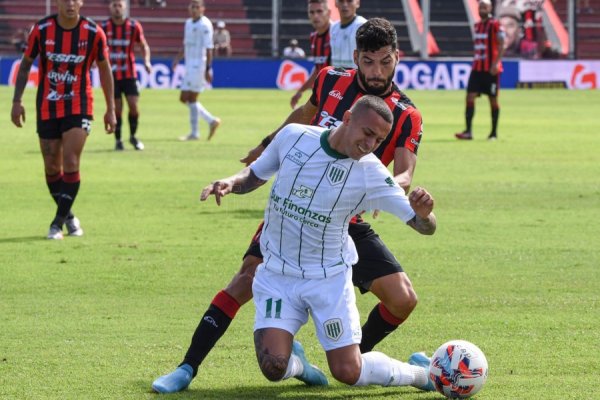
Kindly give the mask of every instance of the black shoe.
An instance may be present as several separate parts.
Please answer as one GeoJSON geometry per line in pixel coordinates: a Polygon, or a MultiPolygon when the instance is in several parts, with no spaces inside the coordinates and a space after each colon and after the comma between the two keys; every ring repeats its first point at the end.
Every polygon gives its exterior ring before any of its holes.
{"type": "Polygon", "coordinates": [[[497,135],[495,134],[490,134],[487,139],[489,141],[493,141],[497,140],[497,135]]]}
{"type": "Polygon", "coordinates": [[[144,144],[136,138],[133,136],[131,136],[129,140],[129,141],[133,146],[135,149],[136,150],[140,150],[138,151],[144,150],[144,144]]]}
{"type": "Polygon", "coordinates": [[[115,151],[123,151],[124,149],[123,142],[119,140],[117,142],[116,140],[115,151]]]}

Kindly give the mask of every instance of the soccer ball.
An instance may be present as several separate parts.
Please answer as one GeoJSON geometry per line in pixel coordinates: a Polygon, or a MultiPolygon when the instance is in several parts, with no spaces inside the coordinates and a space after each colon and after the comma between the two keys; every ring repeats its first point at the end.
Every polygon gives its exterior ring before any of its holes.
{"type": "Polygon", "coordinates": [[[481,350],[475,345],[467,341],[461,340],[452,340],[442,345],[437,349],[432,358],[429,370],[430,377],[436,388],[436,390],[448,398],[467,398],[474,395],[481,390],[487,379],[488,373],[488,364],[485,356],[481,350]]]}

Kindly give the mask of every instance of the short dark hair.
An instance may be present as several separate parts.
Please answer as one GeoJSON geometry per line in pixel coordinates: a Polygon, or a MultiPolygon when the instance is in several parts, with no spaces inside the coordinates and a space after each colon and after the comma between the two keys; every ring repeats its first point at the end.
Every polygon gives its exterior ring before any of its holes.
{"type": "Polygon", "coordinates": [[[328,1],[326,0],[308,0],[308,4],[322,4],[326,6],[328,9],[328,1]]]}
{"type": "Polygon", "coordinates": [[[394,119],[391,111],[389,107],[386,102],[382,99],[376,96],[372,95],[364,95],[358,100],[353,104],[350,110],[352,112],[361,112],[365,110],[370,109],[376,112],[380,116],[388,123],[392,124],[394,119]]]}
{"type": "Polygon", "coordinates": [[[358,51],[376,51],[386,46],[391,46],[393,50],[397,50],[397,34],[393,25],[387,20],[383,18],[372,18],[366,21],[357,31],[356,36],[357,47],[358,51]]]}

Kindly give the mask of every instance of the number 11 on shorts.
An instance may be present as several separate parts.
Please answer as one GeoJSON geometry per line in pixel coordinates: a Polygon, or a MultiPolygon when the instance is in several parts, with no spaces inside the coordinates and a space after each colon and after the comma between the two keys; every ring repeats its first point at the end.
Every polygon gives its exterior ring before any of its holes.
{"type": "Polygon", "coordinates": [[[273,318],[272,314],[273,302],[275,303],[275,313],[274,318],[279,319],[281,318],[281,316],[282,300],[280,299],[274,301],[272,300],[274,299],[270,298],[266,300],[266,313],[265,317],[268,318],[273,318]]]}

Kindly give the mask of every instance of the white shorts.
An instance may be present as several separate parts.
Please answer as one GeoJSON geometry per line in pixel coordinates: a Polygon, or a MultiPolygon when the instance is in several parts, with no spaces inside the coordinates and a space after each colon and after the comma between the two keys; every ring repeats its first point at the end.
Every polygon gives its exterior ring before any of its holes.
{"type": "Polygon", "coordinates": [[[255,321],[254,330],[269,328],[277,328],[285,330],[295,335],[298,331],[308,320],[309,310],[314,322],[318,338],[325,351],[360,343],[362,338],[359,313],[356,304],[351,269],[325,279],[304,279],[287,276],[267,270],[262,263],[258,268],[253,283],[253,291],[255,307],[255,321]]]}
{"type": "Polygon", "coordinates": [[[205,72],[205,65],[197,65],[187,66],[186,64],[184,78],[181,85],[181,91],[189,91],[197,93],[203,92],[206,87],[205,72]]]}

